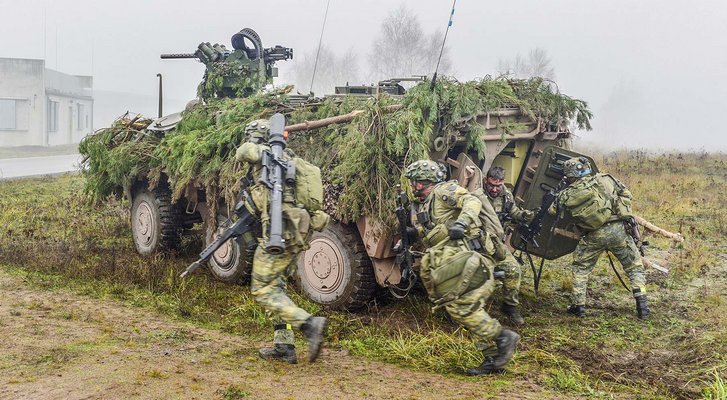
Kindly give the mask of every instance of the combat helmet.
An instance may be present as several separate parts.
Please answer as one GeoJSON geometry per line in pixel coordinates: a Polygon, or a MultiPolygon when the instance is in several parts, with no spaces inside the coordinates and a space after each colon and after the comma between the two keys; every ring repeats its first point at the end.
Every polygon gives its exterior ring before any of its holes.
{"type": "Polygon", "coordinates": [[[263,119],[259,119],[250,122],[246,125],[245,129],[245,133],[248,141],[254,141],[259,143],[266,142],[269,136],[269,131],[270,125],[268,120],[263,119]]]}
{"type": "Polygon", "coordinates": [[[437,183],[443,181],[445,177],[445,175],[439,164],[431,160],[419,160],[414,162],[407,167],[404,176],[413,181],[437,183]]]}
{"type": "Polygon", "coordinates": [[[590,164],[588,160],[584,157],[578,157],[576,158],[572,158],[565,161],[563,169],[564,175],[569,178],[579,178],[587,176],[592,173],[592,169],[590,164]]]}

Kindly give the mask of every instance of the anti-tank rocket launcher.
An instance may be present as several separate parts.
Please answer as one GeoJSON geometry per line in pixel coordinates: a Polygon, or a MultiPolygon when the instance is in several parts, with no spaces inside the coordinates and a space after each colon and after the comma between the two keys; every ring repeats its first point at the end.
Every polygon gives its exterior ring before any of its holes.
{"type": "Polygon", "coordinates": [[[276,61],[283,61],[293,58],[293,49],[277,45],[270,48],[263,48],[259,35],[253,29],[245,28],[232,36],[231,40],[233,51],[220,44],[212,45],[208,42],[200,43],[194,53],[161,54],[161,59],[196,59],[205,64],[206,70],[203,79],[198,88],[198,95],[204,99],[225,97],[230,98],[249,96],[259,90],[267,84],[272,83],[272,79],[277,76],[277,68],[273,66],[276,61]]]}

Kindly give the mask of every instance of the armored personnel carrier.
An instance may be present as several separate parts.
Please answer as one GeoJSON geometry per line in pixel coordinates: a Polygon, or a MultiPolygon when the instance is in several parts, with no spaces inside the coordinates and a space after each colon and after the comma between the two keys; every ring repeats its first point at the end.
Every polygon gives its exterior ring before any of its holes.
{"type": "MultiPolygon", "coordinates": [[[[507,93],[497,98],[481,85],[461,85],[455,81],[446,82],[448,87],[476,100],[477,105],[461,105],[450,95],[446,96],[441,81],[436,87],[424,77],[392,79],[368,86],[340,86],[326,99],[260,93],[277,73],[273,63],[292,58],[293,50],[280,46],[264,49],[259,36],[248,27],[232,36],[232,51],[219,44],[201,43],[193,54],[164,54],[161,58],[195,58],[204,63],[207,69],[198,89],[199,103],[187,110],[151,121],[141,132],[132,132],[122,123],[85,140],[80,149],[89,157],[88,190],[100,198],[110,193],[123,194],[131,203],[131,229],[138,253],[145,255],[179,248],[182,236],[203,221],[205,241],[209,244],[229,222],[239,177],[240,166],[234,161],[234,149],[244,138],[243,131],[245,123],[264,114],[263,104],[287,114],[289,123],[286,129],[292,138],[302,137],[306,140],[291,140],[290,147],[308,159],[330,155],[323,174],[332,180],[326,186],[328,207],[335,208],[348,186],[367,185],[380,197],[379,206],[362,205],[356,213],[326,210],[340,218],[312,237],[309,249],[299,258],[297,280],[306,297],[332,309],[356,309],[371,300],[378,287],[405,286],[393,247],[397,237],[382,211],[392,189],[377,189],[365,171],[348,175],[346,182],[335,178],[340,154],[330,151],[330,143],[318,143],[311,134],[326,129],[320,141],[330,140],[331,136],[352,134],[348,126],[369,115],[385,131],[402,112],[408,112],[410,130],[419,126],[427,132],[423,143],[415,143],[413,135],[399,133],[397,145],[424,146],[429,157],[446,165],[450,177],[471,190],[481,187],[484,171],[494,164],[506,168],[506,184],[512,188],[516,201],[528,208],[538,208],[543,197],[561,181],[563,161],[578,154],[567,149],[571,122],[587,128],[590,114],[585,103],[553,92],[544,82],[488,81],[507,93]],[[122,158],[127,146],[144,146],[152,156],[131,160],[123,170],[108,171],[106,156],[122,158]],[[530,98],[535,94],[520,89],[528,85],[556,100],[550,108],[539,108],[530,98]],[[413,80],[417,85],[408,92],[401,83],[413,80]],[[174,139],[183,130],[188,137],[174,139]],[[431,96],[437,102],[421,102],[431,96]],[[434,124],[416,122],[427,119],[434,124]],[[191,146],[200,142],[199,150],[191,146]]],[[[254,249],[238,238],[223,244],[209,262],[209,271],[219,280],[231,283],[243,282],[252,269],[249,260],[254,249]]],[[[544,229],[534,241],[524,241],[515,233],[511,245],[547,260],[572,252],[577,242],[567,235],[553,236],[554,229],[544,229]]],[[[384,154],[394,167],[386,178],[386,188],[401,178],[395,170],[405,162],[407,156],[384,154]]],[[[560,232],[569,230],[569,220],[558,221],[560,232]]]]}

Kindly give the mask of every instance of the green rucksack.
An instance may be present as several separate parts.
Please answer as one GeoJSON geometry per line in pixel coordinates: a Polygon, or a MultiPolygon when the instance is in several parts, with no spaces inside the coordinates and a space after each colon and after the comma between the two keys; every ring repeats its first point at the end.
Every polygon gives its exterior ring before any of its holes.
{"type": "Polygon", "coordinates": [[[594,230],[600,227],[614,215],[612,208],[612,194],[605,192],[609,189],[603,186],[599,180],[599,176],[590,176],[583,179],[569,189],[562,203],[562,204],[568,208],[571,214],[578,222],[579,226],[588,230],[594,230]]]}
{"type": "Polygon", "coordinates": [[[304,207],[307,211],[312,212],[317,211],[322,209],[323,201],[323,187],[320,169],[316,166],[299,157],[294,157],[293,160],[295,167],[295,195],[296,201],[304,207]]]}

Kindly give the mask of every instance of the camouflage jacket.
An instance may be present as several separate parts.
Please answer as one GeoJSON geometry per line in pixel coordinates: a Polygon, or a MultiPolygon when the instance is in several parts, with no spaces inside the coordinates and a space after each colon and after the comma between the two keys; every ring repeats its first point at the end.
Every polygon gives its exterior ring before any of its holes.
{"type": "Polygon", "coordinates": [[[417,217],[415,226],[419,232],[419,237],[424,238],[424,245],[429,246],[434,245],[443,239],[447,233],[448,228],[458,221],[467,226],[467,236],[479,236],[481,224],[479,217],[482,203],[454,180],[437,184],[424,201],[415,200],[412,204],[417,217]],[[433,233],[436,237],[429,235],[433,233]],[[436,229],[439,233],[434,232],[436,229]]]}

